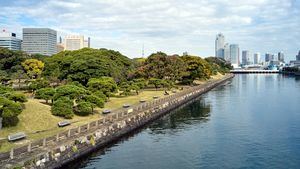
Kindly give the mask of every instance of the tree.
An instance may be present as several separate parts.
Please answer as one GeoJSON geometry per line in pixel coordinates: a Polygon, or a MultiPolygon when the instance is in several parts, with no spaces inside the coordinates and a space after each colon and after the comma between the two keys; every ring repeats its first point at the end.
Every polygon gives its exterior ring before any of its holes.
{"type": "Polygon", "coordinates": [[[73,102],[70,98],[66,97],[61,97],[55,101],[54,102],[51,108],[51,111],[53,115],[59,116],[63,117],[67,119],[71,119],[74,115],[73,110],[73,102]]]}
{"type": "Polygon", "coordinates": [[[76,107],[75,111],[75,115],[76,114],[80,116],[88,116],[88,115],[93,113],[93,111],[91,103],[87,102],[79,102],[76,107]]]}
{"type": "Polygon", "coordinates": [[[71,81],[77,81],[86,86],[90,78],[99,78],[103,76],[111,77],[117,81],[126,80],[128,72],[132,71],[134,69],[132,60],[127,57],[116,51],[104,49],[98,49],[84,48],[79,50],[73,51],[64,51],[46,59],[45,60],[45,65],[44,76],[53,76],[53,71],[58,72],[56,75],[61,80],[67,79],[71,81]]]}
{"type": "Polygon", "coordinates": [[[23,62],[22,61],[22,65],[24,69],[28,75],[29,77],[34,79],[41,75],[42,72],[44,68],[44,63],[42,61],[35,59],[28,59],[23,62]]]}
{"type": "Polygon", "coordinates": [[[39,89],[43,88],[50,87],[50,83],[47,79],[41,78],[39,79],[37,79],[29,83],[29,88],[34,92],[39,89]]]}
{"type": "Polygon", "coordinates": [[[54,96],[54,100],[56,100],[60,98],[61,97],[67,97],[71,99],[71,100],[78,99],[82,98],[84,95],[91,93],[85,89],[84,88],[73,85],[62,85],[64,86],[60,86],[56,88],[56,92],[54,96]]]}
{"type": "Polygon", "coordinates": [[[95,95],[87,95],[83,96],[80,100],[77,100],[77,102],[86,102],[90,103],[90,104],[92,111],[93,111],[95,107],[104,108],[104,103],[105,101],[101,98],[100,98],[95,95]]]}
{"type": "Polygon", "coordinates": [[[162,83],[163,80],[155,78],[151,78],[150,80],[149,78],[149,84],[155,85],[153,86],[157,89],[156,90],[161,87],[162,83]]]}
{"type": "Polygon", "coordinates": [[[148,78],[167,79],[174,81],[179,80],[181,80],[182,76],[186,74],[186,66],[182,59],[177,55],[168,56],[167,54],[161,52],[157,52],[157,53],[152,54],[148,57],[143,65],[138,68],[138,74],[139,76],[145,74],[147,79],[148,78]]]}
{"type": "Polygon", "coordinates": [[[102,77],[100,78],[94,78],[90,79],[87,85],[88,85],[88,89],[93,92],[100,91],[101,91],[109,98],[111,94],[117,91],[117,85],[113,78],[109,77],[102,77]]]}
{"type": "Polygon", "coordinates": [[[10,100],[6,98],[2,97],[0,97],[0,117],[4,118],[3,119],[3,126],[5,127],[16,126],[19,121],[18,116],[22,111],[22,107],[20,103],[17,103],[10,100]]]}
{"type": "Polygon", "coordinates": [[[55,92],[56,92],[54,88],[43,88],[41,89],[40,89],[36,91],[35,98],[40,99],[44,99],[46,102],[47,104],[50,99],[53,104],[53,98],[55,94],[55,92]]]}
{"type": "Polygon", "coordinates": [[[209,79],[212,74],[212,69],[209,63],[205,60],[199,57],[194,56],[190,56],[186,55],[181,57],[184,62],[186,63],[187,67],[187,69],[188,75],[184,76],[184,79],[189,79],[192,81],[196,79],[209,79]]]}
{"type": "Polygon", "coordinates": [[[13,100],[15,102],[20,102],[22,103],[27,102],[27,98],[26,97],[23,93],[17,92],[11,92],[6,94],[6,98],[10,99],[8,100],[13,100]]]}

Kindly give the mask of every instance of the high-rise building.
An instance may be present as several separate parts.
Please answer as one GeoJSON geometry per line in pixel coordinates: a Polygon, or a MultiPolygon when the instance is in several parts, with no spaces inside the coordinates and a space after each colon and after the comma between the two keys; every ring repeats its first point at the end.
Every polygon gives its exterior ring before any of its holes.
{"type": "Polygon", "coordinates": [[[244,50],[243,52],[242,50],[242,64],[244,65],[248,65],[250,61],[250,52],[248,50],[244,50]]]}
{"type": "Polygon", "coordinates": [[[225,42],[225,38],[223,34],[219,33],[216,37],[215,44],[215,56],[221,58],[225,59],[224,58],[224,50],[225,42]]]}
{"type": "Polygon", "coordinates": [[[0,31],[0,47],[7,48],[11,50],[21,50],[21,40],[17,38],[16,39],[16,34],[14,33],[6,32],[4,29],[1,33],[0,31]]]}
{"type": "Polygon", "coordinates": [[[22,50],[30,54],[41,54],[45,55],[50,56],[57,53],[57,32],[54,30],[47,28],[23,28],[23,41],[22,50]]]}
{"type": "Polygon", "coordinates": [[[231,44],[230,47],[230,61],[233,67],[239,67],[240,62],[239,59],[239,45],[237,44],[231,44]]]}
{"type": "Polygon", "coordinates": [[[269,53],[266,53],[265,56],[265,62],[275,61],[274,60],[274,55],[269,53]]]}
{"type": "Polygon", "coordinates": [[[69,35],[65,37],[64,42],[64,50],[70,50],[70,51],[74,50],[78,50],[84,48],[84,36],[80,35],[69,35]]]}
{"type": "Polygon", "coordinates": [[[229,62],[230,62],[230,46],[227,42],[224,46],[224,59],[229,62]]]}
{"type": "Polygon", "coordinates": [[[300,49],[297,56],[296,54],[296,60],[299,61],[300,61],[300,49]]]}
{"type": "Polygon", "coordinates": [[[259,64],[260,62],[260,53],[254,53],[253,57],[254,55],[254,64],[259,64]]]}
{"type": "Polygon", "coordinates": [[[281,50],[281,52],[278,52],[278,61],[283,62],[284,62],[284,54],[281,50]]]}

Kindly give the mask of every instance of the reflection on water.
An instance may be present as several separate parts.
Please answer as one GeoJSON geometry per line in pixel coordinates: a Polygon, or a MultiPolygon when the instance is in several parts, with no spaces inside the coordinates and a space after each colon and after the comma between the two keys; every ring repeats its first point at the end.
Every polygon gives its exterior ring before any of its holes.
{"type": "Polygon", "coordinates": [[[209,116],[210,116],[210,106],[209,104],[204,102],[202,98],[198,98],[191,104],[186,105],[175,110],[170,114],[167,115],[156,121],[147,128],[149,128],[151,132],[149,133],[154,134],[163,134],[169,131],[165,129],[171,129],[171,133],[184,129],[195,123],[203,123],[207,121],[209,116]]]}
{"type": "Polygon", "coordinates": [[[142,168],[147,169],[161,169],[228,168],[280,168],[284,169],[289,168],[300,168],[300,81],[298,77],[287,76],[276,74],[245,74],[237,75],[228,85],[222,85],[203,95],[192,103],[179,108],[167,115],[138,131],[113,144],[105,150],[98,151],[90,156],[65,168],[106,169],[138,169],[142,168]]]}

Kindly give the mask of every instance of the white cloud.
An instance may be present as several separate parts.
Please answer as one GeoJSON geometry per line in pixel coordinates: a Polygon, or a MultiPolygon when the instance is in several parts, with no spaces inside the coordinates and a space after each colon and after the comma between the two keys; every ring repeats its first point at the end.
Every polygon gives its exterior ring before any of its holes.
{"type": "Polygon", "coordinates": [[[14,4],[1,7],[0,14],[0,18],[6,18],[0,24],[20,32],[21,27],[35,26],[38,27],[51,27],[59,31],[61,35],[73,33],[83,34],[92,38],[92,46],[97,48],[102,47],[112,48],[132,57],[141,55],[142,45],[144,42],[147,54],[159,50],[166,51],[170,53],[180,53],[186,51],[199,55],[208,56],[214,54],[214,41],[215,35],[219,32],[223,32],[229,42],[236,43],[240,43],[242,48],[260,52],[271,51],[277,52],[284,48],[289,55],[296,53],[299,42],[299,11],[300,5],[293,0],[188,0],[184,1],[176,0],[83,0],[70,0],[66,1],[54,0],[48,1],[35,1],[26,4],[24,1],[16,1],[14,4]],[[258,45],[253,42],[265,42],[258,45]],[[293,43],[290,46],[284,45],[293,43]],[[30,22],[25,20],[29,18],[30,22]]]}

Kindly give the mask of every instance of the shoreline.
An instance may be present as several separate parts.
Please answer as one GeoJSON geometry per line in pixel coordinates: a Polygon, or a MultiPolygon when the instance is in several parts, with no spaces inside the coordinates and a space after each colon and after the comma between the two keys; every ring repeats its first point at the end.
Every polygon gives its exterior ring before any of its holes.
{"type": "Polygon", "coordinates": [[[229,80],[235,76],[230,74],[225,76],[219,80],[209,81],[202,85],[195,86],[173,95],[150,102],[132,107],[133,110],[126,112],[117,112],[114,114],[107,116],[102,120],[95,121],[79,127],[75,129],[71,129],[66,132],[58,134],[56,138],[51,138],[51,140],[44,139],[42,143],[36,143],[39,145],[31,144],[24,148],[28,150],[19,154],[13,154],[18,151],[12,150],[9,155],[9,159],[5,161],[0,166],[4,167],[19,166],[38,168],[59,168],[79,158],[106,146],[108,144],[121,138],[125,135],[138,129],[168,113],[172,110],[187,103],[217,86],[229,80]]]}

